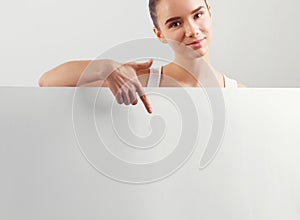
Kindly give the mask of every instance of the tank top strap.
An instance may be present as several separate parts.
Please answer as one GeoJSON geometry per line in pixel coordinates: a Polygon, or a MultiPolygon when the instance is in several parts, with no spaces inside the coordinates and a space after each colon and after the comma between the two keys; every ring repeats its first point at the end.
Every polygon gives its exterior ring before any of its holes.
{"type": "Polygon", "coordinates": [[[238,88],[238,84],[236,80],[228,78],[226,75],[223,75],[224,77],[225,88],[238,88]]]}
{"type": "MultiPolygon", "coordinates": [[[[151,68],[150,71],[149,78],[148,80],[147,87],[159,87],[161,78],[161,71],[162,67],[161,66],[156,68],[151,68]]],[[[230,78],[225,75],[223,75],[224,77],[225,88],[238,88],[238,84],[236,80],[230,78]]]]}
{"type": "Polygon", "coordinates": [[[151,68],[150,71],[149,77],[147,85],[147,87],[159,87],[160,82],[161,78],[161,71],[162,67],[161,66],[157,68],[151,68]]]}

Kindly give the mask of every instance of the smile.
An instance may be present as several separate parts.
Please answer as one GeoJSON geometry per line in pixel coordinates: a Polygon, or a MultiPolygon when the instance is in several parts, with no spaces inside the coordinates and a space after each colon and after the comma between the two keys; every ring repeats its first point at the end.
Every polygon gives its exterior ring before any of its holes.
{"type": "Polygon", "coordinates": [[[205,38],[201,39],[191,42],[193,43],[186,44],[186,45],[195,49],[195,48],[199,48],[203,45],[201,45],[205,39],[205,38]]]}

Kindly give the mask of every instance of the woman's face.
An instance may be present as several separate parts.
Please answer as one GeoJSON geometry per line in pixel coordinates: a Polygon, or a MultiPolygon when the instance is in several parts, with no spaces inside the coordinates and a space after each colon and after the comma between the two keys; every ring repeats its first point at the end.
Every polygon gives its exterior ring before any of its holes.
{"type": "Polygon", "coordinates": [[[211,39],[211,15],[204,1],[205,0],[159,0],[156,8],[157,16],[157,20],[159,27],[159,31],[156,27],[154,30],[157,36],[162,42],[167,43],[171,46],[177,55],[184,56],[188,56],[192,54],[193,57],[201,57],[207,54],[211,39]]]}

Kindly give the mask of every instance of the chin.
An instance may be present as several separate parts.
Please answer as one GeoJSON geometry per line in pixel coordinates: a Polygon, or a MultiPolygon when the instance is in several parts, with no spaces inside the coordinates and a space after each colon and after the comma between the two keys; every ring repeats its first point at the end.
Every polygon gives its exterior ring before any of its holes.
{"type": "Polygon", "coordinates": [[[197,49],[199,50],[195,50],[191,52],[190,52],[188,56],[195,59],[195,58],[199,58],[203,57],[207,54],[207,50],[201,49],[197,49]]]}
{"type": "Polygon", "coordinates": [[[202,57],[206,55],[208,50],[207,51],[207,47],[202,47],[197,49],[193,49],[189,47],[180,45],[182,46],[177,47],[173,47],[174,52],[180,55],[180,57],[184,58],[185,57],[191,59],[201,58],[202,57]]]}

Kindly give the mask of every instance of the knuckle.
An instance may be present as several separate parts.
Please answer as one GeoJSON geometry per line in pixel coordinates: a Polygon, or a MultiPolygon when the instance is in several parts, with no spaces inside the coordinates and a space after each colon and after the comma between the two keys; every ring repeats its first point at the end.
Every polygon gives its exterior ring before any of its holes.
{"type": "Polygon", "coordinates": [[[122,104],[122,101],[119,99],[117,99],[117,103],[120,104],[122,104]]]}

